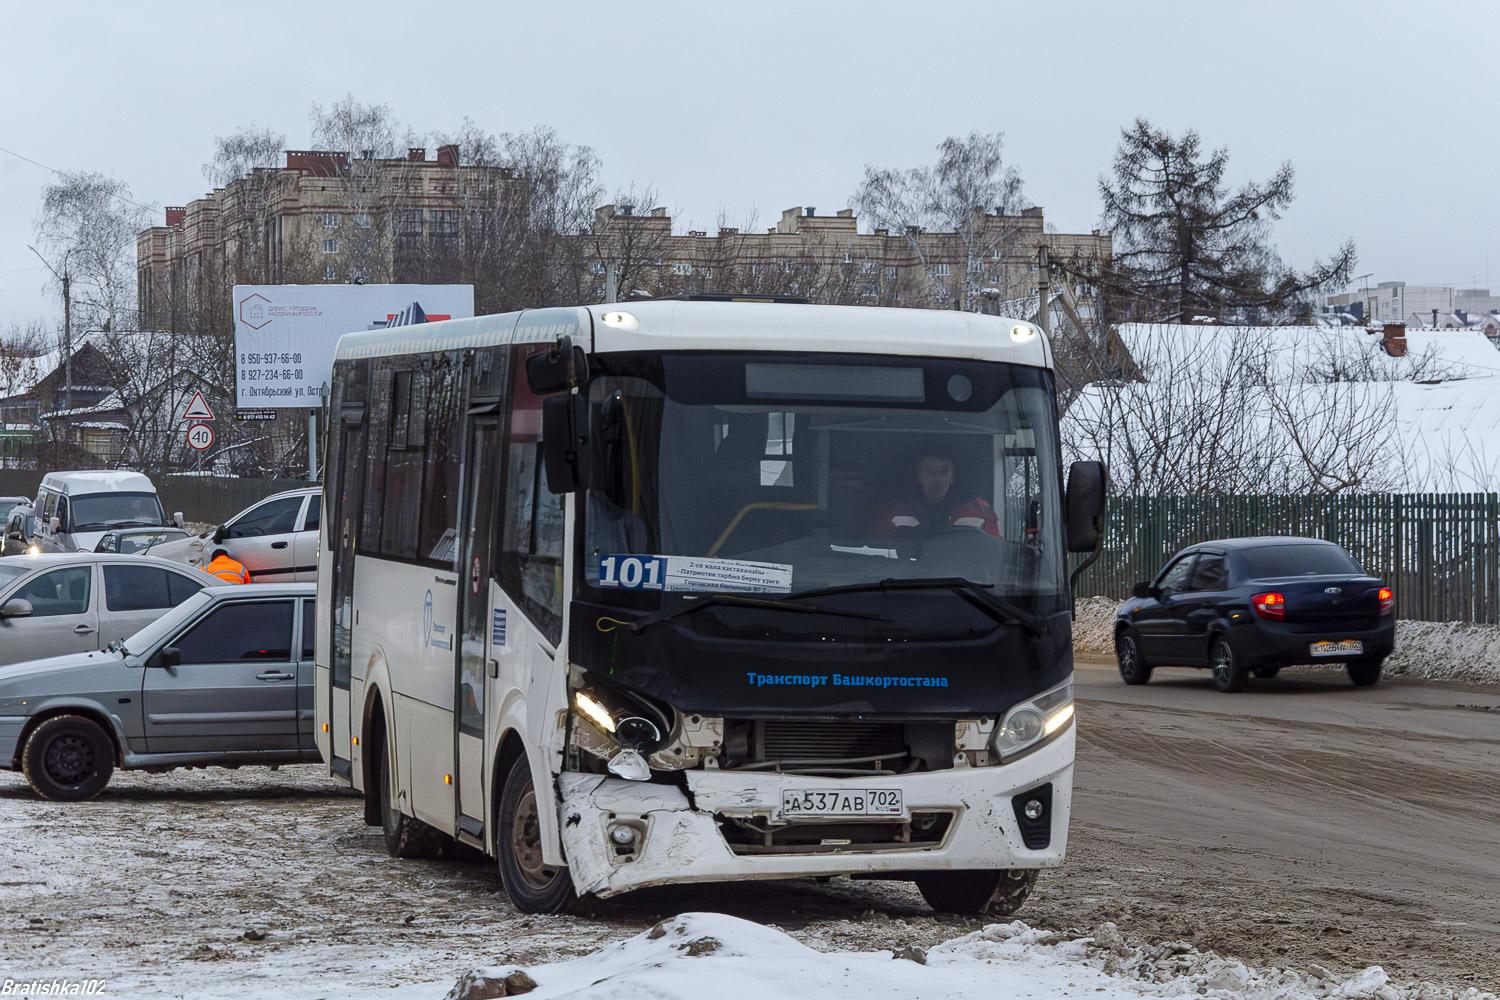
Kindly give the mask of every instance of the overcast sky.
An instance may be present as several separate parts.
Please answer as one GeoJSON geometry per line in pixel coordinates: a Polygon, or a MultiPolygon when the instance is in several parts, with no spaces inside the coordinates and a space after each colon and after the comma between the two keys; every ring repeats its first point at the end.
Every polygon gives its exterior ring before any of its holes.
{"type": "Polygon", "coordinates": [[[722,210],[736,224],[756,212],[763,227],[792,205],[844,208],[867,163],[904,167],[931,162],[938,141],[975,130],[1005,133],[1007,159],[1021,171],[1027,196],[1062,233],[1098,226],[1097,177],[1109,168],[1121,127],[1139,115],[1173,132],[1196,127],[1207,146],[1230,148],[1230,183],[1266,179],[1284,159],[1297,167],[1296,201],[1275,230],[1275,242],[1288,262],[1301,267],[1353,237],[1360,253],[1356,274],[1417,284],[1500,285],[1500,3],[1490,0],[1406,3],[1259,2],[863,2],[512,3],[182,3],[49,5],[0,0],[7,80],[0,113],[0,329],[35,318],[60,319],[61,306],[42,290],[46,273],[28,248],[48,170],[98,171],[127,181],[140,203],[183,204],[208,190],[202,169],[217,135],[251,123],[283,131],[293,149],[308,144],[308,108],[352,95],[363,103],[384,103],[419,132],[456,129],[465,115],[495,134],[551,125],[564,140],[596,150],[609,191],[632,183],[655,185],[680,231],[711,228],[722,210]]]}

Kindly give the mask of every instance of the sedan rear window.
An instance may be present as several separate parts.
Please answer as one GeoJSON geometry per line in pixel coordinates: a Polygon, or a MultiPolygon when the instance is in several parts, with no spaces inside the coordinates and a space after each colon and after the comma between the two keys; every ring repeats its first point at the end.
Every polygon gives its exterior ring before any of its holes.
{"type": "Polygon", "coordinates": [[[1317,575],[1363,575],[1363,570],[1339,546],[1328,545],[1273,545],[1241,550],[1240,555],[1251,579],[1260,579],[1317,575]]]}

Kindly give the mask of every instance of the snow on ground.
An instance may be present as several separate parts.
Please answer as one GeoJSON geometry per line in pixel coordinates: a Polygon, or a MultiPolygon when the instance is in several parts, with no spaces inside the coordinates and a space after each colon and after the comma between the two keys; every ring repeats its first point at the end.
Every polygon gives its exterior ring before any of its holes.
{"type": "Polygon", "coordinates": [[[1318,1000],[1325,998],[1384,1000],[1493,1000],[1495,995],[1472,989],[1454,991],[1422,984],[1397,985],[1376,965],[1345,978],[1326,972],[1251,968],[1239,961],[1175,942],[1148,948],[1128,943],[1111,922],[1099,926],[1091,937],[1073,938],[1032,928],[1023,921],[995,924],[924,951],[821,952],[776,929],[718,913],[688,913],[663,921],[647,931],[579,959],[521,970],[512,966],[476,970],[455,985],[447,1000],[484,995],[464,990],[523,972],[537,984],[531,998],[632,998],[636,1000],[697,1000],[710,991],[715,1000],[824,1000],[829,997],[888,998],[892,1000],[972,1000],[983,997],[1050,998],[1093,996],[1101,999],[1205,995],[1248,1000],[1318,1000]]]}
{"type": "MultiPolygon", "coordinates": [[[[1385,663],[1385,674],[1392,676],[1410,676],[1428,679],[1500,684],[1500,627],[1469,624],[1398,620],[1395,650],[1385,663]]],[[[1098,657],[1113,657],[1113,626],[1115,613],[1122,602],[1106,597],[1092,597],[1078,599],[1073,627],[1074,654],[1098,657]]],[[[1309,665],[1306,669],[1343,669],[1322,665],[1309,665]]]]}

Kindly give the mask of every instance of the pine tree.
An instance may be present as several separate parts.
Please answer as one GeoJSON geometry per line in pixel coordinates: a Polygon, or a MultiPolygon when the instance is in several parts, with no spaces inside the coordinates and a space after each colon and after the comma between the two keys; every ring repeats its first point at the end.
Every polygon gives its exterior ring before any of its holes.
{"type": "Polygon", "coordinates": [[[1101,176],[1099,183],[1103,204],[1103,225],[1114,237],[1113,282],[1117,293],[1144,303],[1146,315],[1188,322],[1201,314],[1224,320],[1228,315],[1283,317],[1305,311],[1309,293],[1348,282],[1356,257],[1351,240],[1325,261],[1315,261],[1307,271],[1297,271],[1283,263],[1269,241],[1271,224],[1293,200],[1294,170],[1288,161],[1265,183],[1249,183],[1233,193],[1224,181],[1229,155],[1225,147],[1204,154],[1197,131],[1189,129],[1178,139],[1138,118],[1130,129],[1123,129],[1113,166],[1113,182],[1101,176]]]}

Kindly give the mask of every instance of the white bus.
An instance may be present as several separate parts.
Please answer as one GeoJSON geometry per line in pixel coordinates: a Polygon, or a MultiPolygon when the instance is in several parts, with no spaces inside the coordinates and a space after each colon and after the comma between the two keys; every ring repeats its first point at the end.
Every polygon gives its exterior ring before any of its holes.
{"type": "Polygon", "coordinates": [[[317,734],[330,773],[365,792],[365,822],[381,826],[394,856],[429,856],[456,842],[494,855],[513,904],[527,912],[564,912],[580,899],[666,883],[837,875],[912,881],[939,910],[1009,912],[1025,900],[1038,871],[1064,861],[1074,754],[1068,552],[1095,548],[1103,502],[1103,466],[1079,462],[1063,491],[1050,345],[1029,323],[966,313],[728,301],[662,300],[495,315],[344,335],[336,352],[318,579],[317,734]]]}

